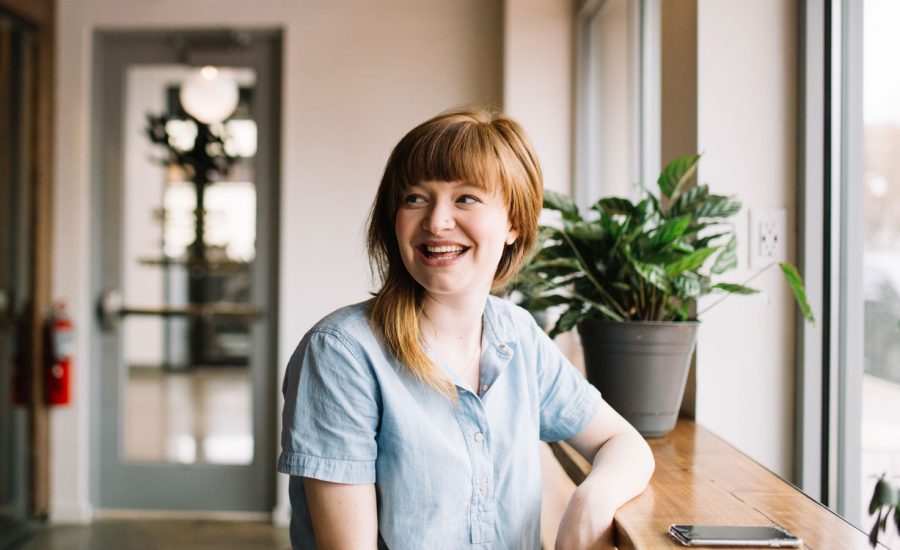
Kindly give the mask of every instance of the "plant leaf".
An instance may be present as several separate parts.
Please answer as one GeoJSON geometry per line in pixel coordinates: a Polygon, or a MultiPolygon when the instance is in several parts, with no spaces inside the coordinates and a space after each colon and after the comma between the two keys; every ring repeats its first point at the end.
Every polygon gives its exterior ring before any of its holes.
{"type": "Polygon", "coordinates": [[[577,260],[570,258],[557,258],[552,260],[540,261],[535,261],[527,265],[524,271],[526,273],[533,273],[545,275],[547,280],[549,280],[579,272],[581,268],[577,260]]]}
{"type": "Polygon", "coordinates": [[[692,221],[690,216],[682,216],[682,217],[670,220],[666,222],[652,231],[650,239],[649,246],[654,249],[658,249],[666,246],[682,236],[692,221]]]}
{"type": "Polygon", "coordinates": [[[734,268],[737,266],[738,260],[736,251],[737,245],[736,236],[733,234],[718,256],[711,270],[712,273],[717,274],[721,274],[734,268]]]}
{"type": "Polygon", "coordinates": [[[637,209],[635,205],[625,198],[613,197],[599,199],[591,208],[599,213],[611,216],[617,215],[632,216],[637,213],[637,209]]]}
{"type": "Polygon", "coordinates": [[[725,231],[707,235],[701,238],[696,239],[693,244],[697,248],[704,248],[708,246],[715,240],[719,238],[731,235],[734,235],[733,231],[725,231]]]}
{"type": "Polygon", "coordinates": [[[626,319],[607,306],[606,306],[576,293],[575,298],[581,300],[592,309],[594,309],[604,314],[606,318],[622,322],[626,319]]]}
{"type": "MultiPolygon", "coordinates": [[[[555,259],[560,258],[565,258],[570,256],[569,252],[570,252],[568,245],[564,244],[554,244],[550,245],[545,245],[538,249],[534,256],[532,261],[538,261],[555,259]]],[[[541,246],[539,244],[535,246],[541,246]]]]}
{"type": "Polygon", "coordinates": [[[689,189],[678,197],[673,203],[668,212],[668,216],[692,215],[694,210],[705,201],[709,193],[709,185],[703,184],[689,189]]]}
{"type": "Polygon", "coordinates": [[[560,316],[550,333],[550,337],[553,338],[559,334],[567,332],[576,326],[585,316],[583,312],[583,306],[579,303],[572,303],[570,307],[564,312],[560,316]]]}
{"type": "Polygon", "coordinates": [[[720,248],[718,247],[711,247],[697,250],[694,252],[685,256],[674,262],[667,265],[665,269],[665,275],[669,277],[673,277],[687,271],[691,271],[701,267],[706,260],[720,248]]]}
{"type": "Polygon", "coordinates": [[[739,212],[741,205],[740,201],[727,196],[715,195],[710,195],[694,211],[695,218],[728,218],[739,212]]]}
{"type": "Polygon", "coordinates": [[[570,221],[581,221],[582,219],[577,206],[571,198],[560,193],[550,190],[544,190],[543,197],[543,206],[544,208],[561,212],[563,219],[570,221]]]}
{"type": "Polygon", "coordinates": [[[670,286],[666,276],[666,271],[662,266],[638,261],[632,259],[631,263],[639,275],[650,284],[666,293],[670,292],[670,286]]]}
{"type": "Polygon", "coordinates": [[[711,288],[722,290],[728,293],[735,294],[750,295],[759,293],[759,290],[739,284],[731,283],[717,283],[711,288]]]}
{"type": "Polygon", "coordinates": [[[672,279],[672,286],[677,296],[683,299],[690,299],[699,296],[702,291],[702,287],[698,277],[691,273],[687,273],[677,276],[672,279]]]}
{"type": "Polygon", "coordinates": [[[800,308],[803,315],[807,322],[814,324],[815,322],[814,316],[806,294],[803,281],[794,265],[784,262],[779,265],[793,293],[795,300],[800,308]]]}
{"type": "Polygon", "coordinates": [[[536,259],[527,266],[527,269],[534,271],[543,271],[548,267],[555,267],[568,268],[573,271],[579,269],[580,265],[576,259],[569,257],[558,257],[550,259],[536,259]]]}
{"type": "Polygon", "coordinates": [[[696,248],[690,244],[682,240],[676,240],[671,243],[672,248],[682,253],[687,254],[694,252],[696,248]]]}
{"type": "Polygon", "coordinates": [[[660,175],[657,182],[660,190],[663,196],[672,200],[676,200],[678,195],[684,192],[690,181],[696,172],[700,155],[687,155],[675,159],[668,164],[660,175]]]}
{"type": "Polygon", "coordinates": [[[869,534],[869,542],[872,547],[876,547],[878,540],[878,533],[880,525],[880,519],[881,517],[879,512],[878,516],[869,534]]]}
{"type": "Polygon", "coordinates": [[[646,194],[647,199],[653,207],[654,212],[660,214],[662,213],[661,207],[658,198],[647,189],[646,194]]]}
{"type": "Polygon", "coordinates": [[[894,518],[895,522],[898,532],[900,532],[900,502],[899,502],[895,505],[894,510],[894,518]]]}
{"type": "Polygon", "coordinates": [[[874,488],[873,494],[868,507],[869,515],[871,515],[879,508],[886,505],[890,506],[894,505],[894,491],[887,479],[885,473],[881,475],[874,488]]]}
{"type": "Polygon", "coordinates": [[[605,235],[604,228],[600,225],[601,224],[581,221],[580,222],[568,223],[566,225],[566,231],[569,236],[580,241],[601,241],[605,235]]]}
{"type": "Polygon", "coordinates": [[[569,303],[573,300],[566,296],[557,295],[540,296],[540,297],[526,299],[521,305],[532,312],[545,310],[552,307],[569,303]]]}

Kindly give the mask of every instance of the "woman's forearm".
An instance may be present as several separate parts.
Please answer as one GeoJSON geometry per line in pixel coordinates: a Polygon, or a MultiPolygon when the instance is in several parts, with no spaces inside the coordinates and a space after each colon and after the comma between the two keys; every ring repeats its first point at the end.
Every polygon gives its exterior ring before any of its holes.
{"type": "Polygon", "coordinates": [[[583,430],[568,441],[584,457],[592,460],[592,471],[576,489],[571,498],[561,521],[556,546],[558,550],[613,549],[613,521],[616,510],[645,489],[655,467],[654,459],[649,446],[640,434],[607,404],[603,403],[593,418],[583,430]]]}
{"type": "Polygon", "coordinates": [[[636,431],[626,431],[613,437],[597,450],[592,462],[592,471],[578,489],[582,491],[598,492],[615,510],[642,492],[646,487],[655,467],[653,455],[648,444],[636,431]]]}

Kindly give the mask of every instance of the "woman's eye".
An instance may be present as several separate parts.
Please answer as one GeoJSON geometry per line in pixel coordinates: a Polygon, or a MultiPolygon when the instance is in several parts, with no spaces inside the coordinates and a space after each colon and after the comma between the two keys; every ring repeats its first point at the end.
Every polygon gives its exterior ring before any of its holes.
{"type": "Polygon", "coordinates": [[[472,195],[464,195],[458,199],[458,203],[459,202],[466,205],[470,205],[475,204],[479,202],[478,198],[472,195]]]}
{"type": "Polygon", "coordinates": [[[421,195],[415,194],[410,194],[405,197],[403,202],[406,204],[421,204],[425,202],[425,198],[421,195]]]}

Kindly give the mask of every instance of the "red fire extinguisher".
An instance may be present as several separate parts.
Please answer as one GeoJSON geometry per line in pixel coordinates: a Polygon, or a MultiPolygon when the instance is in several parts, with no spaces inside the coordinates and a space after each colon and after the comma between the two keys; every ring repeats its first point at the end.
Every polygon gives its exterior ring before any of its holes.
{"type": "Polygon", "coordinates": [[[72,369],[72,358],[74,343],[74,335],[73,326],[64,302],[60,301],[54,304],[52,315],[48,324],[50,331],[49,337],[50,351],[48,358],[48,367],[46,375],[46,402],[50,405],[66,405],[70,403],[70,392],[72,369]]]}

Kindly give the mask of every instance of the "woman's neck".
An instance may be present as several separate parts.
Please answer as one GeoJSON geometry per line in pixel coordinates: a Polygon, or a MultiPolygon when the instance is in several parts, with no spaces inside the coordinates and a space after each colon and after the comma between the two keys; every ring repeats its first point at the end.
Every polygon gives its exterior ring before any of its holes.
{"type": "Polygon", "coordinates": [[[434,344],[439,342],[445,346],[449,344],[460,345],[469,350],[473,345],[480,345],[482,326],[482,317],[486,303],[487,295],[474,297],[469,296],[462,299],[430,296],[426,294],[423,304],[423,312],[426,322],[423,327],[425,331],[425,337],[434,344]]]}

